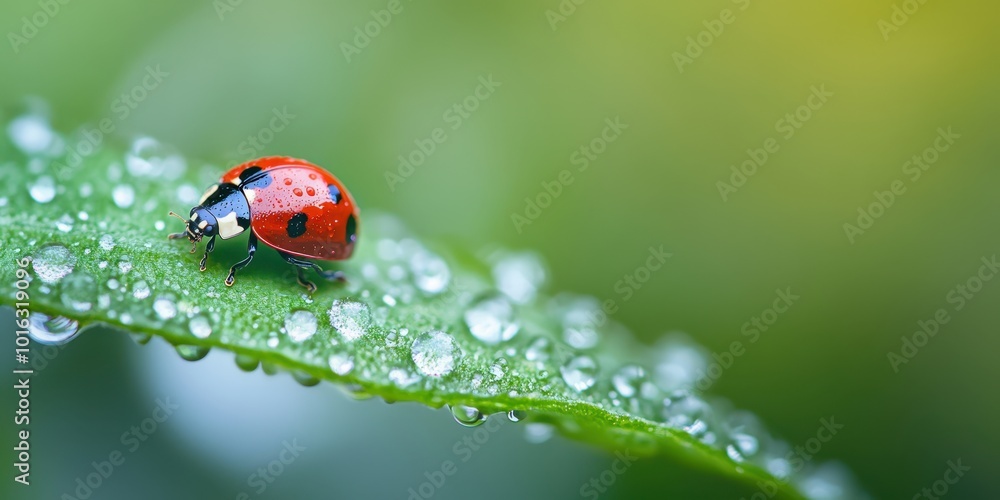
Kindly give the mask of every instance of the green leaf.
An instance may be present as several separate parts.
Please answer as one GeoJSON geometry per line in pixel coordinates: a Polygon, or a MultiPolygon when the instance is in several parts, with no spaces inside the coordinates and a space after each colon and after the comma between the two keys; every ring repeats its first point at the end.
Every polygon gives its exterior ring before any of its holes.
{"type": "MultiPolygon", "coordinates": [[[[195,361],[214,347],[234,352],[240,368],[289,371],[304,385],[324,380],[340,384],[358,397],[380,396],[388,401],[416,401],[436,408],[448,404],[467,425],[477,423],[482,415],[515,411],[511,418],[553,425],[567,435],[641,456],[662,455],[710,469],[753,488],[774,481],[778,498],[801,498],[794,487],[771,476],[762,466],[782,458],[781,449],[747,413],[727,413],[725,404],[709,404],[688,390],[695,380],[692,370],[705,361],[697,347],[679,338],[656,349],[638,346],[623,327],[601,315],[596,300],[565,294],[550,297],[545,291],[545,268],[535,255],[497,250],[470,256],[419,241],[393,217],[364,210],[358,249],[352,260],[334,264],[350,278],[346,284],[319,282],[319,292],[309,296],[295,281],[293,270],[264,246],[231,288],[223,284],[229,266],[246,252],[240,241],[220,242],[204,273],[198,270],[199,253],[191,255],[187,241],[167,241],[167,233],[182,230],[180,222],[167,216],[169,209],[185,214],[225,167],[190,161],[147,138],[138,139],[126,152],[104,147],[83,158],[60,150],[59,140],[77,146],[87,139],[80,135],[56,136],[40,150],[37,138],[13,125],[9,129],[13,142],[0,145],[0,182],[13,188],[0,201],[0,268],[5,276],[26,275],[33,315],[33,337],[67,341],[75,325],[108,324],[144,339],[155,335],[174,345],[182,356],[195,361]],[[46,324],[44,315],[65,319],[46,324]]],[[[14,291],[3,292],[2,303],[12,305],[18,301],[14,291]]],[[[790,480],[803,482],[810,477],[805,469],[790,480]]]]}

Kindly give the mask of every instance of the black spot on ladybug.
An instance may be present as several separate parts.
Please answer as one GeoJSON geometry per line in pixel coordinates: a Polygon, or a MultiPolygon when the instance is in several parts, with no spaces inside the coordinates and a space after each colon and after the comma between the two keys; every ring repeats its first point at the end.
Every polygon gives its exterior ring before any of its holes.
{"type": "Polygon", "coordinates": [[[341,200],[342,196],[339,188],[333,184],[329,184],[328,187],[332,201],[338,205],[341,200]]]}
{"type": "Polygon", "coordinates": [[[294,215],[289,221],[286,230],[289,237],[295,238],[300,236],[306,232],[306,221],[309,219],[305,213],[299,212],[294,215]]]}
{"type": "Polygon", "coordinates": [[[261,167],[255,165],[248,168],[241,172],[239,176],[241,183],[244,182],[255,174],[261,171],[261,167]]]}
{"type": "Polygon", "coordinates": [[[356,231],[356,222],[355,218],[352,213],[348,218],[346,224],[346,240],[349,244],[355,242],[357,236],[356,231]]]}

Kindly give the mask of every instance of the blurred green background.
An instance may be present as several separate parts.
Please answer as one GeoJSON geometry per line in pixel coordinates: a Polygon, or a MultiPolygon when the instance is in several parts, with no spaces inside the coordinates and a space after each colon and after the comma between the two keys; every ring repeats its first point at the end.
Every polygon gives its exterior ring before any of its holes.
{"type": "MultiPolygon", "coordinates": [[[[948,494],[957,498],[995,498],[1000,491],[997,380],[999,282],[987,282],[961,312],[948,302],[949,291],[978,273],[981,258],[1000,253],[998,141],[1000,74],[996,2],[929,0],[882,36],[897,7],[917,2],[755,2],[584,2],[552,25],[558,2],[408,1],[366,46],[345,57],[344,49],[389,1],[69,2],[22,44],[23,23],[43,10],[35,0],[13,0],[0,3],[0,25],[10,45],[0,48],[0,104],[13,111],[30,94],[50,103],[55,127],[64,131],[111,117],[117,141],[148,133],[194,157],[225,163],[263,154],[292,154],[326,166],[348,185],[361,205],[397,213],[420,234],[476,249],[493,244],[538,250],[550,262],[552,287],[619,300],[617,318],[649,344],[673,329],[686,332],[713,352],[721,352],[787,288],[802,297],[713,383],[712,391],[760,415],[773,431],[795,445],[813,436],[820,418],[833,416],[846,427],[819,455],[843,461],[876,498],[910,498],[942,477],[949,459],[974,467],[948,494]],[[951,322],[896,373],[886,357],[941,307],[953,312],[951,322]],[[899,179],[907,188],[853,244],[842,227],[899,179]],[[517,228],[511,217],[568,168],[574,181],[530,224],[517,228]],[[662,246],[674,256],[626,301],[615,283],[644,264],[649,246],[662,246]],[[779,148],[725,201],[717,185],[770,138],[779,148]],[[385,177],[440,126],[448,137],[402,182],[390,186],[385,177]],[[940,126],[961,135],[915,182],[903,164],[934,144],[940,126]],[[574,152],[601,135],[608,118],[628,125],[582,172],[574,152]],[[126,116],[118,98],[141,83],[150,65],[168,74],[126,116]],[[480,78],[491,77],[501,84],[460,121],[446,111],[474,95],[480,78]],[[292,115],[278,132],[268,133],[275,109],[292,115]],[[789,138],[780,120],[798,110],[800,125],[789,138]],[[806,112],[814,86],[833,94],[806,112]],[[678,69],[676,53],[688,51],[691,62],[678,69]],[[249,135],[268,140],[257,149],[244,143],[249,135]]],[[[330,387],[302,389],[289,378],[241,374],[223,353],[187,365],[160,342],[143,348],[98,330],[69,345],[36,381],[37,483],[29,490],[0,486],[3,498],[57,498],[118,444],[118,434],[148,415],[157,396],[176,393],[186,412],[117,471],[92,498],[234,498],[244,490],[253,498],[405,498],[469,431],[452,424],[446,414],[406,405],[349,402],[330,387]],[[246,486],[248,475],[277,456],[283,440],[298,437],[310,450],[259,496],[246,486]]],[[[501,442],[476,456],[435,498],[577,498],[580,484],[608,467],[608,454],[556,438],[542,445],[526,444],[515,426],[506,426],[501,442]]],[[[623,475],[605,498],[736,497],[750,493],[676,464],[649,460],[623,475]]],[[[13,407],[12,391],[0,391],[5,409],[13,407]]]]}

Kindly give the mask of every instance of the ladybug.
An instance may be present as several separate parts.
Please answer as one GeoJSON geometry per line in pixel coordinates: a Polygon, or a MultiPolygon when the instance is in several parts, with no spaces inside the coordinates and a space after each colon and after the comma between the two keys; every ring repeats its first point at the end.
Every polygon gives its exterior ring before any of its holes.
{"type": "Polygon", "coordinates": [[[216,238],[230,239],[250,230],[247,257],[232,266],[225,280],[227,286],[234,285],[236,272],[250,264],[256,252],[258,240],[275,249],[284,260],[296,267],[299,283],[312,293],[317,286],[305,278],[303,270],[312,268],[325,279],[344,281],[343,272],[324,270],[314,262],[304,259],[341,260],[351,257],[358,235],[358,208],[350,194],[339,180],[321,167],[301,159],[273,156],[252,160],[234,167],[223,175],[218,183],[207,188],[198,205],[191,209],[189,220],[170,212],[186,224],[185,232],[170,234],[169,239],[187,238],[193,243],[191,253],[195,252],[198,242],[209,237],[199,269],[205,271],[209,254],[213,251],[216,238]]]}

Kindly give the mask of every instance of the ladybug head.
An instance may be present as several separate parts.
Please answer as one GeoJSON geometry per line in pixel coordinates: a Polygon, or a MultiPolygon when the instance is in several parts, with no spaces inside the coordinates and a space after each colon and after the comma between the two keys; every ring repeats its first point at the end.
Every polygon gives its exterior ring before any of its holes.
{"type": "Polygon", "coordinates": [[[196,244],[204,237],[211,237],[217,234],[217,218],[207,210],[201,206],[197,206],[191,209],[190,218],[186,220],[182,217],[172,212],[171,215],[176,217],[186,223],[186,234],[189,240],[196,244]]]}

